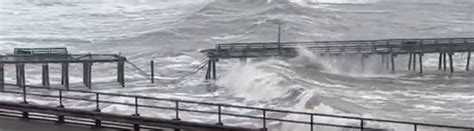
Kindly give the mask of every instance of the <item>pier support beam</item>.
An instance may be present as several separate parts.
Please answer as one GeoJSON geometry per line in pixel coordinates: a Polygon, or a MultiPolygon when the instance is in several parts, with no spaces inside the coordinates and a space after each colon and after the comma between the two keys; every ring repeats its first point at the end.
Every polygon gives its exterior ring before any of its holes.
{"type": "Polygon", "coordinates": [[[447,70],[447,63],[446,56],[446,52],[443,52],[443,64],[444,68],[443,66],[445,73],[447,70]]]}
{"type": "Polygon", "coordinates": [[[440,52],[439,55],[438,67],[438,71],[439,69],[441,72],[442,68],[442,57],[443,55],[442,54],[444,53],[440,52]]]}
{"type": "Polygon", "coordinates": [[[416,71],[416,53],[412,53],[413,57],[412,55],[413,58],[412,61],[413,59],[412,64],[412,70],[415,71],[416,71]]]}
{"type": "Polygon", "coordinates": [[[213,75],[213,80],[216,80],[217,76],[216,71],[216,59],[214,59],[212,63],[213,71],[212,69],[213,75]]]}
{"type": "Polygon", "coordinates": [[[395,64],[395,54],[391,53],[390,57],[391,55],[391,73],[395,73],[395,69],[396,71],[395,67],[396,69],[395,64]]]}
{"type": "Polygon", "coordinates": [[[43,87],[49,87],[50,85],[49,69],[49,65],[47,63],[43,63],[42,66],[42,83],[43,87]]]}
{"type": "Polygon", "coordinates": [[[469,50],[468,53],[466,65],[466,71],[469,71],[470,65],[471,54],[471,50],[469,50]]]}
{"type": "Polygon", "coordinates": [[[92,89],[91,82],[91,76],[92,70],[91,66],[92,68],[92,63],[88,62],[84,62],[86,63],[83,63],[83,81],[84,85],[90,89],[92,89]]]}
{"type": "Polygon", "coordinates": [[[216,80],[217,76],[216,71],[216,64],[217,60],[218,59],[212,58],[208,60],[208,68],[207,70],[205,79],[207,80],[211,79],[216,80]]]}
{"type": "Polygon", "coordinates": [[[408,70],[411,70],[411,66],[412,62],[411,64],[412,60],[412,53],[409,53],[408,67],[408,70]]]}
{"type": "Polygon", "coordinates": [[[124,71],[125,59],[123,58],[119,58],[119,61],[117,63],[117,80],[123,88],[124,86],[125,88],[125,84],[124,71]]]}
{"type": "Polygon", "coordinates": [[[17,85],[20,87],[24,87],[24,86],[26,82],[25,81],[25,67],[24,63],[18,63],[20,64],[16,64],[16,75],[17,85]]]}
{"type": "Polygon", "coordinates": [[[211,60],[208,60],[208,68],[206,72],[205,80],[209,80],[211,76],[212,62],[211,60]]]}
{"type": "Polygon", "coordinates": [[[61,66],[61,71],[62,69],[61,74],[62,74],[61,77],[62,78],[61,81],[62,85],[64,85],[64,86],[68,91],[69,89],[69,63],[65,62],[66,63],[62,63],[61,66]]]}
{"type": "Polygon", "coordinates": [[[422,60],[423,54],[424,53],[419,53],[419,61],[420,75],[424,74],[423,73],[423,65],[422,61],[424,60],[422,60]]]}
{"type": "Polygon", "coordinates": [[[0,91],[3,92],[4,90],[4,84],[5,86],[4,79],[4,64],[0,64],[0,91]]]}
{"type": "Polygon", "coordinates": [[[449,53],[450,69],[450,72],[453,73],[454,71],[453,62],[452,55],[455,53],[449,53]]]}

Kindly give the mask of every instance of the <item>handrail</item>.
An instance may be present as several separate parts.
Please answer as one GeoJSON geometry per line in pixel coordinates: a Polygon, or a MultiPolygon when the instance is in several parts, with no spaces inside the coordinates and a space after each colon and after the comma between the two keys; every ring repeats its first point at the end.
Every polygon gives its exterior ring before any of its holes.
{"type": "MultiPolygon", "coordinates": [[[[171,110],[175,110],[176,114],[176,119],[180,120],[179,119],[179,111],[212,114],[218,115],[218,120],[222,125],[221,116],[228,116],[241,117],[255,119],[259,119],[266,123],[266,121],[276,121],[293,123],[306,124],[311,125],[312,128],[315,125],[320,125],[343,128],[369,129],[366,127],[364,127],[363,121],[371,121],[391,123],[400,124],[412,125],[416,128],[418,126],[423,126],[447,128],[464,129],[472,130],[474,131],[474,127],[469,127],[445,125],[433,124],[416,122],[412,122],[392,120],[379,119],[349,116],[336,115],[316,113],[305,112],[284,110],[242,106],[227,104],[212,103],[206,102],[201,102],[186,100],[173,99],[142,96],[119,94],[98,92],[79,90],[69,90],[54,88],[47,88],[36,86],[31,86],[29,85],[24,87],[26,87],[34,89],[47,89],[52,90],[59,91],[58,96],[30,93],[26,92],[26,88],[21,92],[11,91],[3,91],[3,93],[23,94],[24,101],[26,101],[28,95],[35,96],[53,98],[59,98],[59,105],[63,107],[62,101],[65,99],[86,101],[87,102],[96,102],[96,109],[100,111],[99,104],[116,104],[135,107],[135,113],[138,114],[138,108],[150,108],[171,110]],[[328,123],[316,123],[312,120],[314,116],[326,117],[350,120],[357,120],[362,122],[360,126],[356,126],[340,125],[328,123]],[[284,113],[298,115],[304,115],[311,116],[311,122],[308,120],[295,120],[279,118],[272,118],[267,116],[268,113],[284,113]],[[232,108],[247,109],[252,110],[263,113],[263,116],[246,115],[229,113],[225,113],[221,111],[221,108],[232,108]],[[180,104],[196,104],[217,107],[219,111],[207,111],[188,109],[179,107],[180,104]],[[175,103],[175,107],[167,107],[151,105],[145,105],[137,103],[140,100],[149,100],[164,101],[172,103],[175,103]],[[135,99],[135,103],[120,102],[101,100],[99,96],[106,96],[125,97],[135,99]],[[66,96],[62,92],[67,92],[82,93],[91,94],[91,96],[96,96],[95,99],[78,98],[66,96]]],[[[7,85],[16,85],[12,84],[4,83],[7,85]]]]}
{"type": "Polygon", "coordinates": [[[294,48],[298,46],[334,46],[335,43],[339,44],[339,46],[347,46],[351,45],[356,46],[375,46],[390,45],[394,45],[392,42],[399,43],[395,45],[399,45],[402,43],[409,41],[413,41],[419,43],[427,44],[431,45],[434,44],[441,45],[445,43],[439,41],[449,41],[445,44],[474,44],[474,38],[465,37],[467,38],[435,38],[413,39],[391,39],[369,40],[364,40],[342,41],[320,41],[298,42],[283,42],[279,43],[275,42],[266,42],[244,43],[237,43],[217,44],[216,47],[217,50],[226,49],[232,49],[230,50],[239,49],[248,49],[254,47],[260,47],[265,48],[270,46],[266,45],[273,45],[271,47],[278,48],[280,44],[284,47],[289,47],[294,48]],[[459,42],[452,42],[454,41],[461,41],[459,42]]]}

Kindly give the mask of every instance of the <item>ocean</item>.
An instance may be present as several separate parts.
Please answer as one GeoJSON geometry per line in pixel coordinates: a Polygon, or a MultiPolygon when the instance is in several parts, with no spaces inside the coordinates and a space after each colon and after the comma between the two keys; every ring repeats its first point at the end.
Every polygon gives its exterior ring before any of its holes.
{"type": "MultiPolygon", "coordinates": [[[[406,70],[408,58],[404,56],[397,56],[397,73],[392,74],[380,65],[380,58],[370,57],[364,70],[357,66],[359,61],[352,56],[332,58],[318,56],[306,51],[301,51],[300,56],[293,58],[250,59],[245,63],[234,60],[220,60],[217,64],[218,80],[204,80],[205,70],[195,71],[198,66],[206,60],[206,56],[198,51],[210,48],[219,43],[244,42],[272,42],[277,40],[278,23],[282,23],[282,41],[357,40],[399,38],[474,37],[474,0],[468,0],[0,0],[0,54],[12,53],[13,48],[22,47],[67,47],[71,53],[108,53],[121,54],[144,71],[148,71],[150,59],[155,61],[156,84],[151,84],[146,76],[128,64],[126,68],[127,87],[121,88],[115,81],[115,64],[97,64],[93,66],[93,87],[95,91],[230,104],[331,114],[466,126],[471,126],[474,121],[474,72],[465,72],[467,54],[458,53],[454,55],[455,74],[437,71],[438,58],[437,54],[427,54],[423,60],[425,71],[423,76],[406,70]]],[[[27,85],[41,85],[41,66],[27,66],[27,85]]],[[[78,89],[85,89],[82,84],[81,65],[71,65],[71,83],[78,89]]],[[[272,122],[273,130],[295,131],[307,129],[305,126],[272,122]]],[[[60,65],[51,65],[51,77],[53,85],[60,85],[60,65]]],[[[115,112],[129,112],[126,107],[110,104],[102,107],[104,111],[115,112]]],[[[204,122],[214,120],[205,116],[190,113],[184,116],[190,120],[204,122]]],[[[380,123],[375,126],[404,131],[413,127],[380,123]]],[[[14,83],[15,77],[13,65],[7,65],[6,82],[14,83]]],[[[79,108],[93,107],[94,103],[70,102],[66,106],[79,108]]],[[[165,112],[147,111],[150,115],[167,118],[174,115],[165,112]]],[[[228,124],[256,126],[260,124],[241,120],[228,124]]],[[[320,118],[324,121],[336,123],[355,124],[350,122],[320,118]]],[[[34,102],[55,105],[55,101],[39,99],[34,102]]],[[[2,100],[20,100],[13,96],[3,95],[2,100]]],[[[317,127],[323,130],[339,130],[333,128],[317,127]]],[[[287,115],[282,117],[294,119],[299,117],[287,115]]],[[[120,101],[132,101],[127,99],[113,99],[120,101]]],[[[229,121],[235,118],[223,118],[229,121]]],[[[201,109],[198,104],[195,109],[201,109]]]]}

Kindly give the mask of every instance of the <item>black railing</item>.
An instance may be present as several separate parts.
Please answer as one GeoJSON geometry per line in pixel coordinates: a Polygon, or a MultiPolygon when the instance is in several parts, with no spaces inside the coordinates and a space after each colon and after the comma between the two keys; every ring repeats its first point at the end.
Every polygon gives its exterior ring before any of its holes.
{"type": "MultiPolygon", "coordinates": [[[[262,124],[262,128],[267,129],[269,121],[274,121],[308,125],[311,131],[315,130],[315,126],[324,126],[340,128],[360,129],[362,131],[365,129],[374,129],[374,128],[366,126],[366,122],[379,122],[395,124],[409,125],[413,126],[413,130],[415,131],[419,130],[419,126],[427,127],[444,128],[457,129],[470,131],[474,131],[474,127],[469,127],[445,125],[402,121],[378,119],[348,116],[335,115],[316,113],[294,111],[262,108],[242,106],[235,105],[193,101],[185,100],[150,97],[142,96],[107,93],[96,92],[80,90],[69,90],[53,88],[47,88],[35,86],[27,86],[21,90],[14,90],[12,91],[4,90],[3,93],[19,94],[23,96],[23,102],[28,103],[28,96],[55,98],[59,101],[59,107],[66,108],[63,102],[65,100],[74,100],[90,102],[95,104],[96,111],[100,111],[100,104],[114,104],[134,107],[134,113],[133,115],[140,116],[139,108],[146,108],[159,109],[172,110],[175,112],[175,116],[174,120],[181,120],[180,116],[180,112],[204,113],[205,114],[217,115],[217,124],[220,125],[226,124],[222,121],[222,116],[229,116],[243,118],[247,118],[257,120],[261,120],[262,124]],[[349,125],[319,122],[315,122],[315,117],[323,117],[340,119],[358,121],[359,125],[349,125]],[[222,112],[223,108],[232,108],[250,110],[262,113],[259,116],[236,113],[222,112]],[[204,106],[216,107],[216,111],[209,111],[192,109],[180,108],[180,104],[198,104],[204,106]],[[174,107],[169,107],[157,105],[147,105],[138,103],[141,100],[164,101],[174,103],[174,107]],[[134,99],[133,103],[112,101],[99,99],[104,96],[124,97],[134,99]],[[273,113],[292,115],[306,116],[310,118],[305,120],[297,119],[297,120],[278,117],[271,117],[272,112],[273,113]],[[26,90],[27,88],[36,89],[35,91],[40,90],[52,90],[59,91],[57,95],[30,93],[26,90]],[[64,92],[79,93],[84,93],[94,95],[93,99],[79,98],[65,95],[64,92]]],[[[14,84],[5,84],[10,85],[14,86],[14,84]]]]}
{"type": "Polygon", "coordinates": [[[422,39],[393,39],[371,40],[365,40],[343,41],[322,41],[300,42],[283,42],[279,43],[275,42],[266,42],[244,43],[235,43],[221,44],[217,44],[215,49],[219,51],[220,50],[233,50],[250,49],[261,48],[276,49],[280,47],[280,43],[282,48],[295,48],[299,47],[320,48],[343,47],[349,47],[370,48],[374,47],[381,48],[397,48],[401,46],[394,46],[396,45],[400,45],[403,43],[407,43],[411,42],[420,43],[426,45],[440,45],[449,44],[451,47],[453,44],[468,45],[474,45],[474,38],[426,38],[422,39]]]}

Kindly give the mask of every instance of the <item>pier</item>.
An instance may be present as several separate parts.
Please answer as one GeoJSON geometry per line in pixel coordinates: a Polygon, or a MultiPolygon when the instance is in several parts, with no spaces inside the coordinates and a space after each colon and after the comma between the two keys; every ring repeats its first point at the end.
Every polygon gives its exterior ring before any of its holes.
{"type": "Polygon", "coordinates": [[[208,56],[209,62],[205,79],[216,79],[216,62],[220,59],[239,59],[244,60],[248,58],[267,57],[294,57],[298,56],[298,50],[303,49],[310,51],[316,55],[323,56],[334,56],[355,55],[360,56],[360,64],[362,69],[364,69],[364,62],[366,58],[373,56],[380,56],[382,64],[393,73],[397,71],[395,60],[397,56],[404,55],[409,57],[408,62],[408,70],[414,71],[418,70],[420,74],[423,74],[423,56],[426,54],[439,54],[439,70],[446,71],[448,66],[450,74],[454,72],[454,66],[453,55],[456,53],[466,53],[467,55],[465,71],[469,71],[471,58],[471,53],[474,49],[474,37],[467,38],[426,38],[404,39],[392,39],[370,40],[336,41],[322,41],[300,42],[268,42],[246,43],[239,43],[217,44],[214,48],[200,51],[208,56]],[[449,61],[446,60],[448,57],[449,61]]]}
{"type": "Polygon", "coordinates": [[[26,79],[25,76],[25,65],[30,64],[42,64],[42,85],[45,87],[50,87],[49,64],[61,64],[61,84],[65,87],[63,88],[69,89],[70,85],[69,80],[69,64],[83,64],[83,84],[90,89],[92,88],[92,65],[95,63],[117,63],[117,80],[123,88],[125,85],[124,70],[124,66],[126,58],[122,56],[114,54],[70,54],[66,48],[15,48],[13,54],[0,55],[0,90],[4,90],[5,77],[4,74],[6,64],[10,64],[15,65],[16,69],[16,84],[21,87],[24,87],[26,79]]]}

